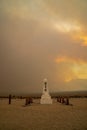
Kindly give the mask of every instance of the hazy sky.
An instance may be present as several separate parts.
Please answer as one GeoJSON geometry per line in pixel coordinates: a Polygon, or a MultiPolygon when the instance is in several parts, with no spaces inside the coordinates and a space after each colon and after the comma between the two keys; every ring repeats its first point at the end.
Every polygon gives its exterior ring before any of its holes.
{"type": "Polygon", "coordinates": [[[45,78],[47,78],[50,91],[53,92],[69,90],[69,91],[74,90],[87,90],[87,0],[0,0],[0,92],[42,92],[43,80],[45,78]]]}

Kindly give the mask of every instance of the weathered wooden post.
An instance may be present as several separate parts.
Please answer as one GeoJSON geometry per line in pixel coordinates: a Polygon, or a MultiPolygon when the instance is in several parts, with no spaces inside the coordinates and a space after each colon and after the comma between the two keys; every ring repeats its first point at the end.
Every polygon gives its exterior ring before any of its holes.
{"type": "Polygon", "coordinates": [[[69,105],[69,98],[67,96],[66,101],[66,105],[69,105]]]}
{"type": "Polygon", "coordinates": [[[65,103],[64,97],[62,97],[62,101],[60,102],[65,103]]]}
{"type": "Polygon", "coordinates": [[[61,98],[60,96],[59,101],[61,104],[61,98]]]}
{"type": "Polygon", "coordinates": [[[26,100],[25,105],[31,105],[29,104],[33,103],[33,99],[30,97],[26,97],[26,100]]]}
{"type": "Polygon", "coordinates": [[[33,103],[33,100],[31,96],[29,99],[30,104],[31,103],[33,103]]]}
{"type": "Polygon", "coordinates": [[[11,104],[11,93],[9,96],[9,104],[11,104]]]}

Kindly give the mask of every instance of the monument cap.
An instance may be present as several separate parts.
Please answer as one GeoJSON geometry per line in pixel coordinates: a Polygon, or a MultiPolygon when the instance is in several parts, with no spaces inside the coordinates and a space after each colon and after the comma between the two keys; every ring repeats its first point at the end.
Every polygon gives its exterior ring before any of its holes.
{"type": "Polygon", "coordinates": [[[46,78],[42,81],[47,82],[47,78],[46,78]]]}

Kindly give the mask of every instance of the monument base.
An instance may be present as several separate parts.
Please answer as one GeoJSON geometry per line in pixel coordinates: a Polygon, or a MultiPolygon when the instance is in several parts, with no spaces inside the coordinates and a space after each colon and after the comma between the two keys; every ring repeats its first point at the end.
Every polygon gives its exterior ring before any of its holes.
{"type": "Polygon", "coordinates": [[[52,100],[50,95],[46,94],[43,94],[41,97],[40,104],[52,104],[52,100]]]}

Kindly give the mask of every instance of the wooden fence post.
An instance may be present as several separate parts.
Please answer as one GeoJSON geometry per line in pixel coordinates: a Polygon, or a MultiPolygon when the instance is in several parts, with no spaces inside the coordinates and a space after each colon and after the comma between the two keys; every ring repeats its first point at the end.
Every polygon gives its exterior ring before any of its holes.
{"type": "Polygon", "coordinates": [[[69,98],[67,96],[66,101],[66,105],[69,105],[69,98]]]}
{"type": "Polygon", "coordinates": [[[11,93],[9,96],[9,104],[11,104],[11,93]]]}

